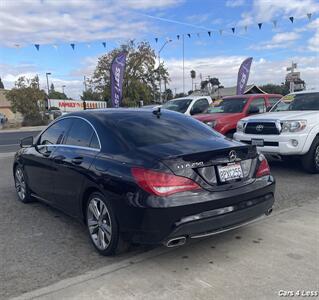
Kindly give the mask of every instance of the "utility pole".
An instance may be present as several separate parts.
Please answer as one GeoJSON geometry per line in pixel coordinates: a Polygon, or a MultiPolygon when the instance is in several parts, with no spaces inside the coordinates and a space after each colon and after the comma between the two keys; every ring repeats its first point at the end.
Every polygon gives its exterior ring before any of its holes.
{"type": "MultiPolygon", "coordinates": [[[[171,39],[170,39],[166,41],[162,46],[158,52],[158,59],[159,63],[158,70],[160,70],[160,54],[163,49],[166,45],[172,41],[171,39]]],[[[160,103],[162,103],[162,96],[161,81],[161,76],[159,72],[159,77],[160,93],[160,103]]]]}
{"type": "Polygon", "coordinates": [[[289,71],[291,72],[287,74],[289,75],[288,76],[290,75],[290,79],[289,84],[290,82],[289,90],[290,88],[290,93],[293,93],[294,91],[294,85],[293,74],[296,67],[297,69],[297,63],[295,63],[292,61],[291,67],[287,67],[286,70],[289,72],[289,71]]]}
{"type": "Polygon", "coordinates": [[[64,95],[64,89],[66,86],[67,85],[62,85],[62,92],[64,95]]]}
{"type": "Polygon", "coordinates": [[[87,86],[86,77],[84,74],[84,89],[86,93],[87,91],[87,86]]]}
{"type": "Polygon", "coordinates": [[[49,83],[48,76],[52,74],[49,72],[46,73],[47,86],[48,98],[49,96],[50,91],[49,88],[49,83]]]}
{"type": "Polygon", "coordinates": [[[184,62],[185,58],[184,51],[184,33],[182,36],[182,48],[183,64],[183,94],[185,94],[185,67],[184,62]]]}

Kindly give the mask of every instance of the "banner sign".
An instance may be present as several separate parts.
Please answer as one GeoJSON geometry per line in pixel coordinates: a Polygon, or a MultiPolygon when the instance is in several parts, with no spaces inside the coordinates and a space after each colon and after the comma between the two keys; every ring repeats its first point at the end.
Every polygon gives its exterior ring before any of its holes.
{"type": "MultiPolygon", "coordinates": [[[[48,108],[54,107],[58,108],[62,111],[65,112],[69,112],[83,110],[84,108],[84,102],[81,100],[70,100],[52,99],[48,99],[47,102],[48,108]]],[[[97,101],[87,100],[85,101],[86,105],[86,109],[98,109],[107,108],[107,103],[104,101],[97,101]]]]}
{"type": "Polygon", "coordinates": [[[240,67],[238,72],[237,85],[237,95],[243,95],[248,81],[250,69],[252,62],[253,58],[251,57],[250,57],[245,60],[242,63],[240,67]]]}
{"type": "Polygon", "coordinates": [[[122,99],[122,89],[125,69],[127,52],[122,52],[114,58],[114,59],[111,66],[111,94],[112,106],[116,108],[120,106],[122,99]]]}

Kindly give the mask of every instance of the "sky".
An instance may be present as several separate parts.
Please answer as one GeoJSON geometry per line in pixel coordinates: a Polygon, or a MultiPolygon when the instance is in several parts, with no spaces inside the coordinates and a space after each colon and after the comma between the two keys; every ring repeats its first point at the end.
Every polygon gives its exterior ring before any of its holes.
{"type": "Polygon", "coordinates": [[[170,39],[161,52],[161,61],[165,63],[171,78],[169,86],[174,92],[183,92],[183,53],[182,34],[184,38],[185,92],[191,89],[190,71],[195,70],[197,76],[194,83],[199,84],[200,78],[218,77],[224,87],[236,85],[238,68],[245,58],[252,56],[253,60],[249,82],[261,85],[269,83],[279,84],[284,81],[287,68],[293,61],[297,63],[302,79],[306,81],[308,89],[319,88],[319,0],[115,0],[0,0],[0,76],[6,88],[12,88],[19,76],[34,77],[37,73],[42,88],[46,89],[45,73],[50,71],[49,81],[54,83],[56,90],[61,91],[64,84],[67,96],[78,99],[84,90],[83,77],[90,77],[97,63],[97,58],[129,40],[148,41],[157,53],[164,43],[170,39]],[[75,50],[71,48],[70,43],[75,43],[75,50]],[[38,52],[34,44],[41,45],[38,52]],[[293,23],[288,19],[294,17],[293,23]],[[257,27],[262,22],[261,29],[257,27]],[[105,41],[106,48],[102,47],[105,41]]]}

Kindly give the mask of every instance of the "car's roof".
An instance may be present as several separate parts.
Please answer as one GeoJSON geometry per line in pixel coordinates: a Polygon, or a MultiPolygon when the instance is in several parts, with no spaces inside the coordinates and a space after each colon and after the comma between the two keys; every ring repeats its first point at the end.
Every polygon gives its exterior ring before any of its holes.
{"type": "Polygon", "coordinates": [[[237,98],[235,97],[242,98],[247,98],[259,96],[265,96],[263,95],[271,96],[275,96],[282,97],[282,95],[280,94],[274,94],[270,93],[270,94],[257,93],[255,94],[249,94],[239,95],[227,96],[223,97],[223,99],[232,98],[237,98]]]}
{"type": "Polygon", "coordinates": [[[315,90],[307,90],[301,91],[290,93],[291,94],[302,94],[315,93],[319,93],[319,90],[317,89],[313,89],[315,90]]]}
{"type": "Polygon", "coordinates": [[[203,98],[210,98],[210,96],[184,96],[186,97],[176,98],[170,100],[168,101],[175,100],[173,101],[178,100],[183,100],[187,99],[191,100],[195,100],[203,98]]]}

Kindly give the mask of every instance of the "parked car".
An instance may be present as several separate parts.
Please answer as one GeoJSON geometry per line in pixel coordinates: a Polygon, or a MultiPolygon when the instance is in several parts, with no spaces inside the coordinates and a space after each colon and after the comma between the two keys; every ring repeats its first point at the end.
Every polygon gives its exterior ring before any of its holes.
{"type": "Polygon", "coordinates": [[[251,94],[249,95],[233,96],[225,97],[215,105],[207,109],[204,114],[200,114],[195,116],[196,119],[205,123],[209,126],[214,128],[214,129],[230,138],[232,138],[236,130],[237,122],[241,119],[249,115],[263,113],[270,109],[282,96],[277,94],[251,94]]]}
{"type": "Polygon", "coordinates": [[[290,94],[284,97],[274,106],[270,112],[262,115],[247,117],[238,122],[237,127],[237,131],[234,136],[236,140],[249,144],[256,145],[261,152],[278,156],[283,157],[295,156],[300,157],[303,165],[306,170],[312,173],[319,173],[319,91],[302,91],[290,94]]]}
{"type": "Polygon", "coordinates": [[[204,237],[241,226],[263,215],[271,213],[274,200],[275,181],[271,175],[267,161],[263,155],[258,154],[255,147],[230,140],[198,121],[178,113],[165,110],[133,109],[107,109],[83,111],[67,115],[52,122],[34,141],[32,137],[22,139],[21,144],[22,148],[16,153],[13,166],[13,171],[18,199],[25,203],[35,199],[41,200],[83,221],[87,226],[90,239],[98,252],[104,255],[109,255],[118,251],[129,242],[148,244],[163,244],[169,247],[181,245],[188,239],[204,237]]]}
{"type": "Polygon", "coordinates": [[[163,109],[166,109],[182,113],[186,115],[194,115],[202,113],[207,110],[208,107],[212,104],[212,100],[210,96],[187,96],[189,97],[179,98],[173,99],[168,101],[164,104],[162,106],[163,109]]]}
{"type": "Polygon", "coordinates": [[[50,107],[46,113],[45,111],[45,115],[49,117],[51,116],[49,115],[52,115],[52,119],[55,119],[63,115],[63,113],[59,108],[55,107],[51,107],[51,109],[50,107]]]}

